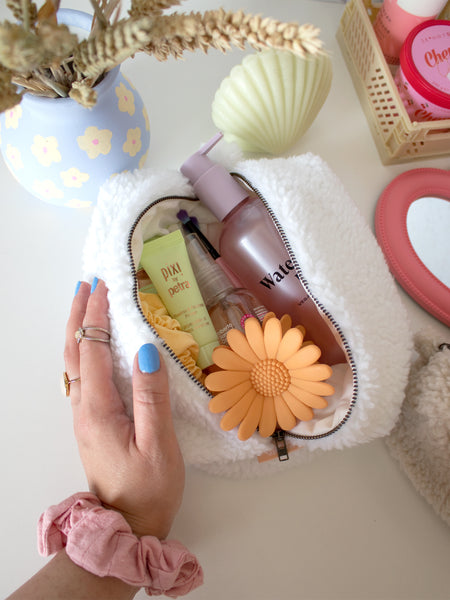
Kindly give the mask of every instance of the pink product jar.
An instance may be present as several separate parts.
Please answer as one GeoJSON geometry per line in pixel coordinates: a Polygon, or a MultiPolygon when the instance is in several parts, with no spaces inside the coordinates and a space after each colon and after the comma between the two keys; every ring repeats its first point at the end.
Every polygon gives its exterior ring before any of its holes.
{"type": "Polygon", "coordinates": [[[450,118],[450,21],[440,20],[431,20],[423,23],[414,28],[408,36],[402,48],[400,56],[400,66],[394,79],[411,121],[426,121],[450,118]]]}

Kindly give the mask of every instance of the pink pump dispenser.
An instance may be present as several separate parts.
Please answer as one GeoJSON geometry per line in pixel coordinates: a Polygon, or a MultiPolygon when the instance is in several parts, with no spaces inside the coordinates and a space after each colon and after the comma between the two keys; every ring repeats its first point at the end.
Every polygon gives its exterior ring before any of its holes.
{"type": "Polygon", "coordinates": [[[207,154],[224,135],[218,133],[197,152],[184,162],[180,170],[192,183],[196,196],[224,223],[219,242],[219,250],[223,260],[244,284],[247,289],[270,311],[275,312],[278,317],[288,313],[291,317],[294,325],[301,324],[306,328],[307,339],[311,339],[322,349],[322,359],[330,365],[345,361],[345,355],[329,323],[302,286],[287,250],[266,208],[261,200],[239,184],[224,167],[210,160],[207,154]]]}
{"type": "Polygon", "coordinates": [[[181,173],[187,177],[191,182],[197,197],[202,200],[221,222],[231,211],[243,201],[248,198],[249,193],[240,186],[221,165],[211,161],[207,155],[212,148],[222,139],[223,135],[220,131],[198,151],[185,161],[181,167],[181,173]]]}

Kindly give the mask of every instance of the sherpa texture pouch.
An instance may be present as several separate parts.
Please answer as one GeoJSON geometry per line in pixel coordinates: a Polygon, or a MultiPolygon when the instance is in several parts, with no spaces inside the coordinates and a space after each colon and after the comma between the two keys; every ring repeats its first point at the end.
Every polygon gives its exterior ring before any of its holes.
{"type": "Polygon", "coordinates": [[[196,466],[214,474],[238,477],[258,476],[304,462],[317,452],[354,446],[388,434],[394,426],[400,411],[409,370],[412,340],[406,313],[375,238],[339,180],[321,158],[310,153],[290,158],[243,160],[225,167],[246,179],[276,218],[276,224],[311,296],[334,330],[346,354],[346,362],[333,367],[333,375],[329,381],[335,388],[334,396],[328,397],[328,407],[319,411],[312,421],[301,422],[285,436],[290,460],[261,460],[275,452],[274,440],[262,438],[257,432],[246,442],[238,440],[235,431],[224,432],[219,425],[221,415],[208,412],[210,393],[191,376],[144,318],[138,299],[136,273],[144,241],[158,233],[167,233],[177,225],[176,213],[182,208],[195,215],[203,227],[214,227],[215,217],[194,198],[191,184],[177,171],[142,170],[119,175],[105,184],[99,194],[84,251],[84,278],[102,277],[108,286],[112,337],[111,341],[117,385],[127,405],[131,407],[131,375],[134,356],[140,345],[150,341],[157,345],[168,366],[175,426],[186,464],[196,466]]]}
{"type": "Polygon", "coordinates": [[[415,488],[450,527],[450,344],[424,332],[415,335],[415,344],[416,356],[412,366],[399,419],[394,429],[385,441],[392,455],[406,474],[415,488]]]}

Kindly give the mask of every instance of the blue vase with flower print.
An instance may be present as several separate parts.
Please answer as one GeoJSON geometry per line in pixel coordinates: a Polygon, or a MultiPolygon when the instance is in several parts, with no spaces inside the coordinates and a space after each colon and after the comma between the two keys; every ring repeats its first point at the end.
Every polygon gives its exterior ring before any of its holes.
{"type": "MultiPolygon", "coordinates": [[[[36,197],[59,206],[79,208],[95,204],[100,186],[110,177],[117,173],[142,167],[146,159],[150,140],[150,130],[148,116],[140,95],[117,67],[107,73],[96,87],[97,101],[93,108],[85,108],[70,98],[41,98],[26,92],[20,104],[2,114],[0,118],[0,148],[8,168],[21,185],[36,197]]],[[[65,14],[65,22],[70,25],[70,19],[65,14]]],[[[79,11],[67,11],[80,15],[79,11]]]]}

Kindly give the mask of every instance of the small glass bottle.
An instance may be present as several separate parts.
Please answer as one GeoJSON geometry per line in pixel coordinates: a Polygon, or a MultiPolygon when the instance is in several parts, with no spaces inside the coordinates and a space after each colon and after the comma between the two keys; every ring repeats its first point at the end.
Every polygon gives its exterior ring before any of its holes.
{"type": "Polygon", "coordinates": [[[186,236],[186,245],[194,274],[220,343],[226,345],[227,341],[226,336],[228,331],[233,328],[243,331],[245,320],[250,317],[256,317],[261,322],[268,311],[255,297],[252,293],[243,288],[236,288],[221,267],[210,255],[196,234],[192,233],[186,236]]]}

